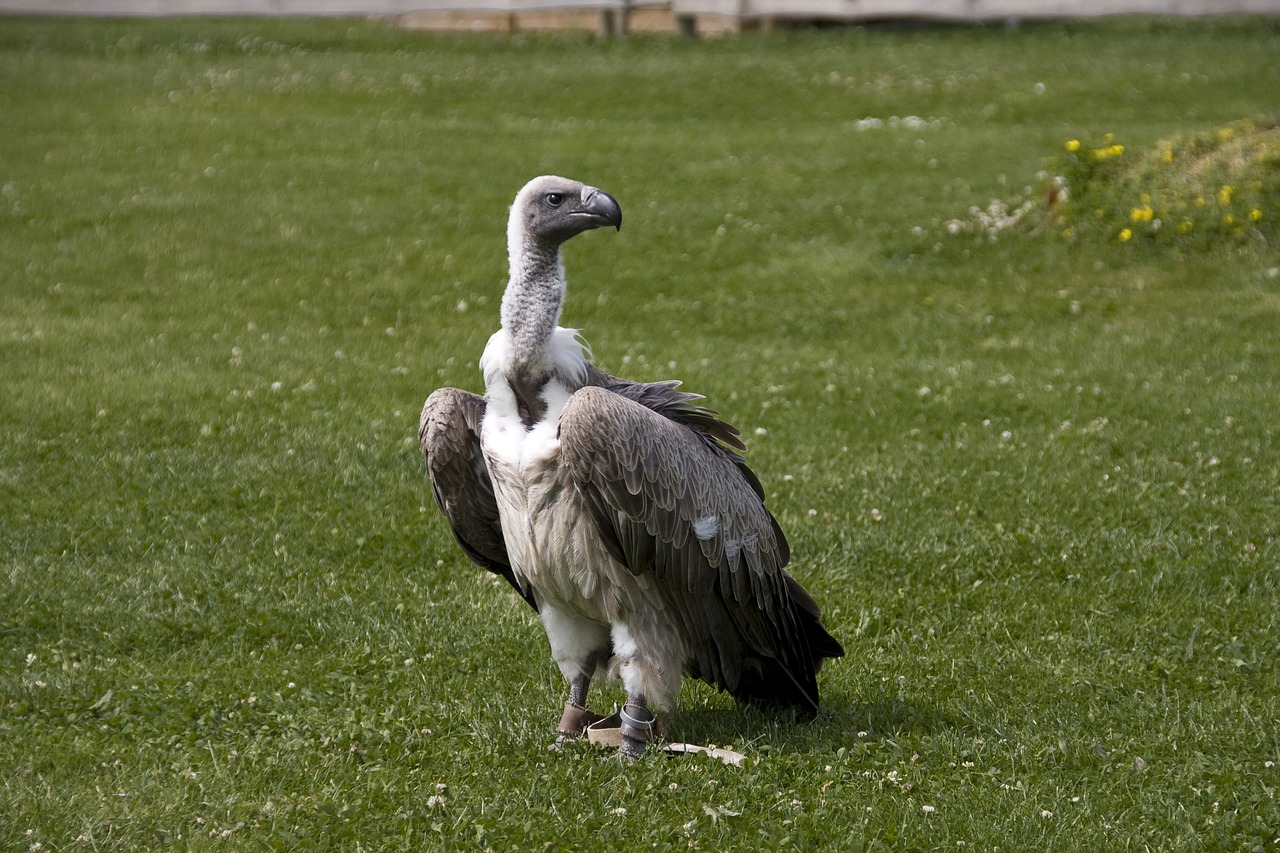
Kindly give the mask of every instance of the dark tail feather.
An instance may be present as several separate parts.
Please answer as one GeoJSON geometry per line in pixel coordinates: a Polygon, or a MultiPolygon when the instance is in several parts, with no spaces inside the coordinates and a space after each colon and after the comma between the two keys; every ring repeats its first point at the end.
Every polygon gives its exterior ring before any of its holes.
{"type": "Polygon", "coordinates": [[[788,574],[785,578],[788,590],[794,603],[799,607],[800,620],[804,628],[813,660],[815,673],[821,669],[824,659],[843,657],[845,653],[840,643],[828,633],[821,623],[821,610],[810,594],[793,578],[788,574]]]}
{"type": "Polygon", "coordinates": [[[818,691],[814,673],[802,674],[794,673],[780,661],[757,658],[745,662],[737,685],[730,692],[738,702],[755,707],[777,710],[793,709],[803,718],[810,719],[817,715],[818,707],[818,691]]]}
{"type": "Polygon", "coordinates": [[[816,676],[826,658],[842,657],[845,653],[840,643],[825,630],[821,623],[818,606],[801,585],[788,575],[786,581],[796,607],[797,626],[804,639],[793,647],[793,657],[801,658],[792,665],[775,658],[754,658],[746,661],[736,686],[730,692],[739,701],[756,707],[794,709],[804,718],[812,718],[819,710],[819,697],[816,676]]]}

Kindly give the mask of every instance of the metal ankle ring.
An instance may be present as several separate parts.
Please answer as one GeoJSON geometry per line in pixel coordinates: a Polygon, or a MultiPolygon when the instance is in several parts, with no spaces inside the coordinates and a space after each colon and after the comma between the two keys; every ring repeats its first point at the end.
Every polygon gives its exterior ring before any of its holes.
{"type": "Polygon", "coordinates": [[[651,734],[657,718],[651,713],[650,719],[644,720],[636,718],[627,712],[625,704],[620,711],[620,715],[624,723],[633,728],[645,731],[651,734]]]}

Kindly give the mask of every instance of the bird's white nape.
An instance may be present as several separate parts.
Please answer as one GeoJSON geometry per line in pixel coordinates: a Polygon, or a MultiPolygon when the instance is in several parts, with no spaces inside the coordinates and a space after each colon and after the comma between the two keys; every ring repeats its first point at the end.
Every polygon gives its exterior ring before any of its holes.
{"type": "MultiPolygon", "coordinates": [[[[545,351],[545,364],[541,366],[552,376],[560,377],[574,388],[580,387],[585,383],[591,350],[577,330],[556,326],[553,331],[545,351]]],[[[479,365],[487,387],[499,387],[502,376],[514,367],[514,356],[510,331],[501,329],[491,336],[480,359],[479,365]]]]}

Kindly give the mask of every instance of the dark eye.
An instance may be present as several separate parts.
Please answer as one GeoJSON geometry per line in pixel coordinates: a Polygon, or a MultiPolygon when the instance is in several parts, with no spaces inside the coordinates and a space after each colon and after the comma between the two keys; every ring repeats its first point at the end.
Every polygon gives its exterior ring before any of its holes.
{"type": "Polygon", "coordinates": [[[548,193],[546,196],[546,202],[553,207],[558,207],[564,202],[564,195],[557,193],[548,193]]]}

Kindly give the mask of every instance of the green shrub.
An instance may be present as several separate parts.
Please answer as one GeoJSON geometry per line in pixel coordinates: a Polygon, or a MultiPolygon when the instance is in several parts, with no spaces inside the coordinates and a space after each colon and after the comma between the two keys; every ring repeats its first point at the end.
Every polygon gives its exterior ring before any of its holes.
{"type": "Polygon", "coordinates": [[[1058,234],[1068,239],[1102,239],[1138,243],[1146,241],[1198,248],[1210,243],[1249,241],[1276,242],[1280,208],[1280,129],[1275,118],[1264,121],[1243,120],[1209,132],[1193,132],[1165,139],[1146,149],[1130,152],[1109,133],[1094,143],[1071,138],[1050,165],[1053,181],[1047,190],[1049,212],[1058,234]]]}

